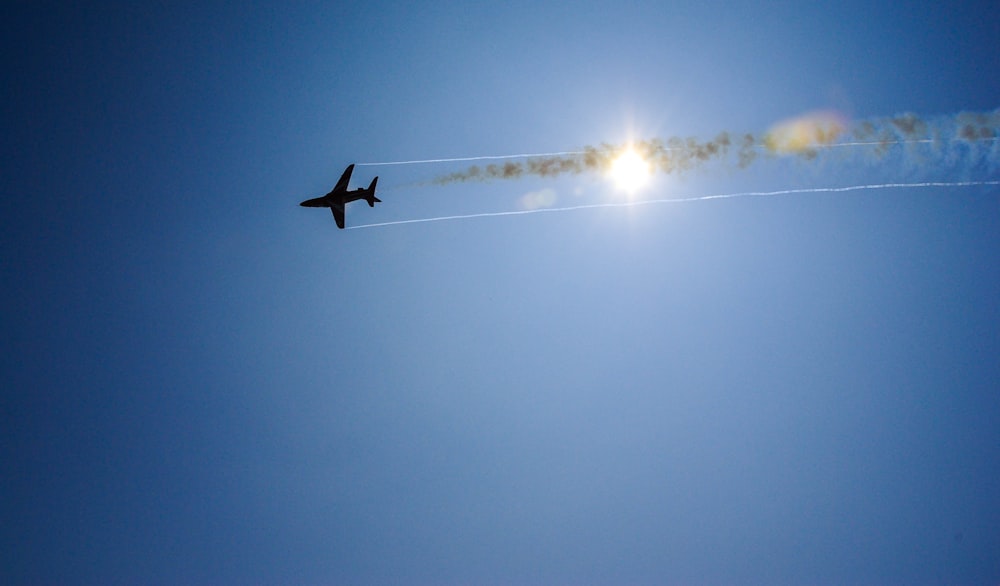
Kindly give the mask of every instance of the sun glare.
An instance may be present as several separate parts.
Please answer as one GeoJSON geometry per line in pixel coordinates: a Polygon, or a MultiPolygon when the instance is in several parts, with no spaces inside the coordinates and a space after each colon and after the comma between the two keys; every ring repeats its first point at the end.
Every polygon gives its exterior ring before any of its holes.
{"type": "Polygon", "coordinates": [[[645,185],[650,178],[651,172],[650,165],[640,155],[630,148],[617,157],[612,164],[610,171],[610,176],[618,188],[631,194],[645,185]]]}

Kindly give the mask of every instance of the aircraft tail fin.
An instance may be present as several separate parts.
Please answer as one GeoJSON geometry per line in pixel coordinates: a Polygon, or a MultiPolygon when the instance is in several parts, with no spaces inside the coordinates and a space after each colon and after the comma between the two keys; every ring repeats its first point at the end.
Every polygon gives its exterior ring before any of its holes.
{"type": "Polygon", "coordinates": [[[378,179],[377,175],[372,181],[368,188],[368,195],[366,199],[370,207],[374,207],[375,203],[380,203],[383,201],[376,197],[375,196],[375,190],[378,179]]]}

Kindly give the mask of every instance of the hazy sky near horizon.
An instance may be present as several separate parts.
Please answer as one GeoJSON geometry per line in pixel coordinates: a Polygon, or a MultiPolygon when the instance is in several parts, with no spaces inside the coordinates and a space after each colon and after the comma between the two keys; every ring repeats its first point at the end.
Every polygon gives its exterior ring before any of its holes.
{"type": "Polygon", "coordinates": [[[13,584],[1000,584],[1000,157],[1000,12],[996,3],[611,2],[403,3],[267,3],[7,2],[0,17],[3,69],[0,391],[0,582],[13,584]],[[655,139],[690,150],[722,134],[734,141],[725,155],[667,174],[629,196],[598,172],[469,181],[470,165],[525,163],[525,159],[455,160],[469,157],[562,152],[655,139]],[[880,142],[781,156],[758,147],[768,131],[803,116],[844,124],[836,142],[880,142]],[[388,225],[339,231],[328,211],[297,206],[327,192],[353,161],[353,189],[379,176],[379,205],[349,204],[347,226],[388,225]],[[926,142],[898,143],[906,112],[925,122],[926,142]],[[754,135],[753,163],[740,165],[739,140],[754,135]],[[780,191],[786,195],[701,199],[705,196],[780,191]],[[400,223],[447,216],[478,216],[434,222],[400,223]]]}

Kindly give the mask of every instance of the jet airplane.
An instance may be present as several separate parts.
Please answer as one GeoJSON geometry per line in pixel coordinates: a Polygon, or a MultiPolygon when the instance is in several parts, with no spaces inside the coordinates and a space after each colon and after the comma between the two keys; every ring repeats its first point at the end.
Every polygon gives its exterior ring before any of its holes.
{"type": "Polygon", "coordinates": [[[374,178],[368,188],[359,188],[352,191],[347,190],[351,175],[355,165],[350,163],[340,179],[332,190],[324,196],[303,201],[299,206],[308,207],[330,207],[337,225],[342,230],[345,226],[345,207],[348,202],[365,199],[371,208],[382,200],[374,196],[378,177],[374,178]]]}

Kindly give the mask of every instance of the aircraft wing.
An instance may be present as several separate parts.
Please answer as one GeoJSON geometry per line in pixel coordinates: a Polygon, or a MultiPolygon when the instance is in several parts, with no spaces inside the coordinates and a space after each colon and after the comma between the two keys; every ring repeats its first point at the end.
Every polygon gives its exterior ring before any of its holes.
{"type": "Polygon", "coordinates": [[[343,229],[345,226],[345,205],[342,203],[335,203],[330,207],[338,228],[343,229]]]}
{"type": "Polygon", "coordinates": [[[342,176],[333,189],[331,193],[346,193],[350,179],[355,165],[351,163],[346,169],[342,176]]]}

